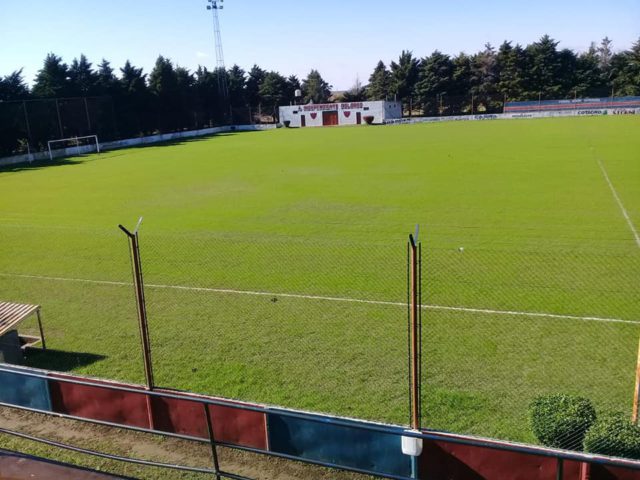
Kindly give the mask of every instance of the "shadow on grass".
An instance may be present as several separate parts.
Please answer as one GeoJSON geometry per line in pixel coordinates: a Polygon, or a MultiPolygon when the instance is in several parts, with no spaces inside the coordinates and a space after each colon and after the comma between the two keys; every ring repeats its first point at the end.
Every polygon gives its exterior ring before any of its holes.
{"type": "Polygon", "coordinates": [[[68,372],[78,368],[87,366],[108,358],[103,355],[80,352],[70,352],[52,349],[43,350],[38,348],[28,348],[25,353],[26,361],[26,366],[61,372],[68,372]]]}
{"type": "MultiPolygon", "coordinates": [[[[178,138],[152,143],[144,143],[136,145],[126,146],[121,147],[117,149],[135,149],[151,147],[158,147],[177,146],[190,143],[206,141],[216,137],[228,137],[243,134],[254,134],[264,132],[261,130],[231,130],[229,131],[212,133],[210,134],[191,137],[178,138]]],[[[105,150],[109,152],[114,150],[105,150]]]]}
{"type": "MultiPolygon", "coordinates": [[[[94,153],[88,154],[75,155],[71,157],[60,157],[53,160],[37,160],[30,163],[22,163],[4,166],[0,165],[0,173],[7,173],[41,169],[59,166],[74,165],[80,165],[88,161],[87,157],[92,156],[91,160],[97,160],[101,158],[94,153]]],[[[205,141],[215,137],[221,137],[234,136],[240,134],[248,134],[261,132],[261,130],[231,130],[233,131],[220,132],[194,137],[179,138],[158,142],[152,142],[118,147],[116,148],[103,150],[102,154],[121,150],[137,149],[152,147],[166,147],[177,146],[195,142],[205,141]]],[[[109,155],[109,158],[125,155],[124,153],[117,155],[109,155]]]]}
{"type": "MultiPolygon", "coordinates": [[[[37,160],[30,163],[22,163],[4,166],[0,166],[0,173],[17,172],[31,170],[37,170],[50,167],[72,165],[79,165],[83,162],[76,160],[72,160],[68,157],[51,160],[37,160]]],[[[74,157],[78,159],[82,157],[74,157]]]]}

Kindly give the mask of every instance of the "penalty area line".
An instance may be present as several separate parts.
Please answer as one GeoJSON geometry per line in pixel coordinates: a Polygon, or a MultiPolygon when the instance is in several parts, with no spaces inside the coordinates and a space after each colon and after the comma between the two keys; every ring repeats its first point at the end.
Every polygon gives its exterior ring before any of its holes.
{"type": "MultiPolygon", "coordinates": [[[[396,306],[406,307],[407,303],[388,301],[326,296],[276,292],[244,290],[159,284],[144,284],[148,288],[200,292],[256,296],[264,296],[349,303],[354,303],[387,306],[396,306]]],[[[591,316],[583,316],[548,313],[490,309],[456,306],[425,304],[422,309],[494,315],[531,317],[611,323],[640,324],[640,321],[627,320],[614,318],[591,316]]],[[[48,276],[5,273],[0,272],[0,277],[33,279],[49,281],[70,282],[115,286],[132,286],[132,282],[127,282],[48,276]]]]}

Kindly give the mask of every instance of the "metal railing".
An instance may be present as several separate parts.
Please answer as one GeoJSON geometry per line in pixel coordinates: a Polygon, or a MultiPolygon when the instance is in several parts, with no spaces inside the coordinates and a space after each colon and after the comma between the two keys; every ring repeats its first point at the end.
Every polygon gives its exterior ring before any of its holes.
{"type": "MultiPolygon", "coordinates": [[[[12,435],[89,455],[120,461],[152,466],[212,474],[218,477],[247,480],[251,479],[220,470],[217,461],[217,447],[224,447],[326,467],[397,480],[411,480],[411,477],[381,474],[378,472],[309,459],[292,455],[233,444],[215,439],[212,434],[208,439],[181,434],[150,429],[107,421],[48,411],[4,402],[0,402],[0,406],[25,411],[116,428],[209,444],[211,448],[213,469],[205,469],[181,465],[163,463],[108,454],[88,449],[76,447],[7,429],[0,427],[0,433],[12,435]]],[[[640,461],[631,460],[535,446],[511,442],[502,442],[481,437],[467,436],[444,432],[407,430],[401,427],[336,418],[332,418],[300,412],[278,409],[277,414],[286,417],[379,433],[446,443],[554,458],[558,460],[558,479],[562,478],[562,465],[564,461],[575,461],[636,470],[640,470],[640,461]]],[[[42,372],[31,369],[8,369],[0,365],[0,372],[81,386],[86,386],[126,393],[142,394],[147,398],[162,398],[193,402],[202,405],[208,412],[208,406],[229,406],[228,402],[211,398],[195,397],[160,391],[154,391],[60,376],[53,378],[42,372]]],[[[241,405],[243,410],[267,414],[271,411],[270,407],[254,405],[241,405]]],[[[207,416],[208,428],[211,434],[213,425],[211,418],[207,416]]]]}

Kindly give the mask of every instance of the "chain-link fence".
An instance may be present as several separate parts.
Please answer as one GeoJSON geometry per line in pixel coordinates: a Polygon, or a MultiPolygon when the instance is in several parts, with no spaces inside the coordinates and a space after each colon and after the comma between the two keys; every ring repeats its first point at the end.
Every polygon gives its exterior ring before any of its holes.
{"type": "MultiPolygon", "coordinates": [[[[44,227],[6,221],[0,228],[0,242],[2,246],[0,257],[0,297],[2,301],[40,305],[44,332],[47,342],[47,350],[37,348],[26,351],[27,365],[60,371],[69,371],[105,378],[141,383],[144,377],[140,356],[140,343],[136,318],[136,306],[131,285],[131,270],[129,256],[120,232],[115,229],[110,230],[66,227],[44,227]]],[[[38,335],[36,320],[30,318],[16,327],[21,334],[38,335]]]]}
{"type": "Polygon", "coordinates": [[[142,234],[141,245],[154,372],[157,384],[190,389],[233,398],[370,419],[407,422],[406,294],[405,263],[403,243],[393,244],[326,242],[283,237],[264,239],[238,235],[174,235],[169,243],[163,236],[142,234]]]}
{"type": "Polygon", "coordinates": [[[542,443],[549,446],[639,458],[640,430],[631,426],[637,351],[640,334],[640,303],[639,296],[640,252],[635,248],[577,250],[557,248],[516,251],[485,246],[476,248],[427,249],[425,261],[423,352],[424,426],[461,433],[481,435],[506,440],[542,443]],[[624,434],[635,438],[636,454],[622,446],[624,434]]]}
{"type": "MultiPolygon", "coordinates": [[[[142,226],[140,243],[155,384],[244,400],[402,424],[409,424],[409,385],[406,238],[401,234],[382,240],[364,239],[360,242],[269,235],[159,232],[142,226]]],[[[425,236],[422,251],[422,427],[640,459],[640,430],[631,423],[640,323],[639,279],[640,250],[625,241],[616,246],[564,247],[560,241],[525,245],[479,239],[458,246],[454,240],[425,236]]],[[[40,228],[22,225],[1,227],[4,249],[0,262],[0,299],[41,305],[49,352],[28,352],[30,365],[137,382],[143,382],[142,358],[126,239],[120,231],[40,228]]]]}
{"type": "Polygon", "coordinates": [[[124,96],[100,96],[94,97],[55,98],[0,102],[0,156],[31,153],[46,150],[48,141],[58,139],[92,135],[97,135],[101,142],[138,137],[152,134],[201,129],[230,123],[241,124],[259,123],[262,119],[248,107],[234,108],[220,113],[221,107],[191,98],[169,105],[155,101],[151,96],[136,98],[131,98],[124,96]]]}

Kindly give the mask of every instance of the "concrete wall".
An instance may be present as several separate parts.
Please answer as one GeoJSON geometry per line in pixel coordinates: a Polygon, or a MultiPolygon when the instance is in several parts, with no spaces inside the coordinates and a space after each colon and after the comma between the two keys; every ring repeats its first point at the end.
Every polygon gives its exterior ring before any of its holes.
{"type": "Polygon", "coordinates": [[[323,112],[337,112],[338,118],[338,125],[356,125],[359,113],[361,120],[361,124],[365,124],[364,116],[373,116],[375,124],[381,124],[390,119],[397,119],[402,117],[401,106],[400,102],[373,101],[375,102],[368,102],[332,103],[326,104],[311,104],[295,106],[286,106],[280,107],[279,112],[281,122],[289,121],[291,127],[302,127],[302,119],[304,116],[304,122],[306,127],[314,127],[323,126],[323,112]]]}
{"type": "MultiPolygon", "coordinates": [[[[168,133],[142,137],[118,140],[100,143],[101,150],[109,150],[157,143],[180,139],[191,138],[210,135],[217,133],[237,131],[255,131],[275,129],[276,125],[239,125],[237,126],[230,126],[216,127],[198,130],[168,133]]],[[[49,159],[49,151],[0,158],[0,167],[26,163],[30,163],[34,161],[45,161],[49,159]]],[[[83,146],[52,150],[53,157],[57,158],[95,152],[95,145],[87,145],[83,146]]]]}

